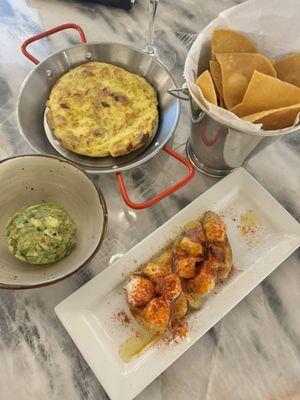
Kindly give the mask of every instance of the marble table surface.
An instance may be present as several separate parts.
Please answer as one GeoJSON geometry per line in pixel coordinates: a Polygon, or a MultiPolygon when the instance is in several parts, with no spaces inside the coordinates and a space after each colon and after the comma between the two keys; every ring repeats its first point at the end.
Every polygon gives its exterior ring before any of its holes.
{"type": "MultiPolygon", "coordinates": [[[[108,399],[106,394],[55,315],[54,306],[132,247],[217,181],[198,173],[192,183],[148,210],[135,212],[126,207],[117,193],[117,185],[113,176],[107,175],[97,179],[107,201],[109,216],[108,233],[99,253],[84,271],[54,286],[27,291],[0,290],[0,399],[33,400],[91,400],[108,399]]],[[[296,252],[176,362],[138,396],[138,400],[230,400],[300,400],[300,254],[296,252]]],[[[20,136],[17,128],[15,108],[18,92],[22,82],[33,66],[20,52],[21,43],[32,35],[66,22],[80,23],[90,41],[119,41],[142,46],[147,26],[146,0],[139,0],[130,13],[85,2],[44,0],[0,0],[0,157],[33,152],[20,136]]],[[[300,135],[291,135],[277,141],[250,161],[246,168],[295,218],[300,219],[300,135]]],[[[177,51],[177,62],[174,73],[178,83],[182,84],[182,70],[187,51],[174,32],[198,32],[221,11],[242,1],[238,0],[162,0],[157,19],[158,35],[177,51]]],[[[145,165],[126,173],[126,182],[139,201],[161,190],[169,183],[174,183],[183,170],[164,154],[160,154],[145,165]]],[[[77,43],[76,33],[70,32],[31,46],[37,58],[42,59],[53,52],[77,43]]],[[[187,106],[183,103],[180,123],[174,137],[173,147],[183,154],[189,131],[187,106]]]]}

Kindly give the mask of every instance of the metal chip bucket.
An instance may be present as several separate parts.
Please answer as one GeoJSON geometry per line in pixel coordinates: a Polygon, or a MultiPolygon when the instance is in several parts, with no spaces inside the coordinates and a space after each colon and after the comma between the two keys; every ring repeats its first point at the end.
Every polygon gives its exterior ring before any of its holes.
{"type": "Polygon", "coordinates": [[[191,125],[190,136],[187,145],[187,155],[190,160],[198,170],[210,176],[221,177],[226,175],[236,168],[242,166],[252,157],[282,136],[292,132],[300,131],[300,126],[298,125],[284,131],[273,131],[255,132],[239,131],[221,123],[211,114],[199,108],[186,88],[169,90],[169,93],[176,97],[190,102],[190,115],[191,125]]]}

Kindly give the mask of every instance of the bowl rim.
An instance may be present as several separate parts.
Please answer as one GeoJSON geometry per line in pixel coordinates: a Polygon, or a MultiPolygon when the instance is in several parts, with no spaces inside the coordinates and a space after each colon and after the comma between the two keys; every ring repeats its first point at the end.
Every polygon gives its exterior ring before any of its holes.
{"type": "Polygon", "coordinates": [[[89,257],[85,259],[83,263],[79,265],[76,269],[68,273],[63,276],[47,282],[35,284],[25,285],[8,284],[0,282],[0,289],[19,290],[31,289],[49,286],[56,283],[60,282],[69,277],[73,275],[82,269],[96,255],[99,250],[104,238],[105,234],[107,230],[108,218],[108,212],[106,202],[102,192],[98,185],[93,180],[84,169],[78,166],[78,165],[67,159],[53,155],[43,154],[22,154],[18,155],[9,157],[0,160],[0,166],[4,163],[11,160],[19,158],[30,157],[51,158],[59,162],[67,163],[73,167],[81,172],[93,185],[97,192],[99,201],[99,205],[103,212],[103,227],[101,235],[95,249],[89,257]]]}

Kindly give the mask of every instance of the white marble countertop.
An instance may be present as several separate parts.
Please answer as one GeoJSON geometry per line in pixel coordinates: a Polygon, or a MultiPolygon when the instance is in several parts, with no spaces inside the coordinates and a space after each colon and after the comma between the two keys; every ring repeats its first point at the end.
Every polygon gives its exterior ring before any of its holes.
{"type": "MultiPolygon", "coordinates": [[[[193,183],[148,210],[135,212],[127,208],[116,193],[117,185],[113,176],[101,176],[98,180],[107,202],[109,214],[109,230],[100,252],[85,270],[54,286],[28,291],[0,291],[0,399],[33,400],[91,400],[107,399],[106,394],[58,320],[54,312],[54,306],[110,263],[168,219],[217,180],[197,173],[193,183]]],[[[293,400],[300,399],[300,273],[298,252],[289,257],[283,264],[142,393],[137,397],[141,400],[293,400]]],[[[138,1],[130,13],[97,5],[68,1],[36,0],[0,0],[0,157],[33,152],[18,133],[15,110],[17,96],[22,82],[33,66],[20,52],[21,43],[32,35],[66,22],[75,22],[83,27],[89,41],[117,41],[141,45],[147,24],[146,1],[138,1]]],[[[246,167],[254,176],[295,218],[300,219],[300,164],[299,159],[300,135],[293,135],[277,141],[250,161],[246,167]]],[[[161,0],[156,27],[177,53],[177,64],[174,72],[178,83],[182,83],[182,70],[187,50],[175,35],[176,31],[198,32],[222,10],[240,2],[240,0],[161,0]]],[[[126,174],[129,186],[136,189],[139,200],[159,191],[169,182],[175,182],[173,163],[162,153],[146,164],[126,174]]],[[[40,60],[53,52],[77,43],[76,33],[62,33],[31,47],[40,60]]],[[[172,146],[183,153],[189,132],[188,108],[183,104],[180,122],[172,146]]]]}

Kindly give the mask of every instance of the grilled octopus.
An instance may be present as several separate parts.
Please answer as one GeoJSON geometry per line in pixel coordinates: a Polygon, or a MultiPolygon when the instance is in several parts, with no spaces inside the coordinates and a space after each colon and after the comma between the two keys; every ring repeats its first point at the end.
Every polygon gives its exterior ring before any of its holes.
{"type": "Polygon", "coordinates": [[[227,237],[225,224],[217,214],[211,211],[207,211],[201,220],[188,225],[183,233],[174,243],[172,247],[153,259],[142,269],[131,276],[126,286],[127,300],[132,314],[139,324],[145,328],[163,334],[170,325],[178,322],[186,315],[189,309],[200,309],[204,299],[214,288],[217,282],[227,278],[232,267],[232,254],[230,245],[227,237]]]}

